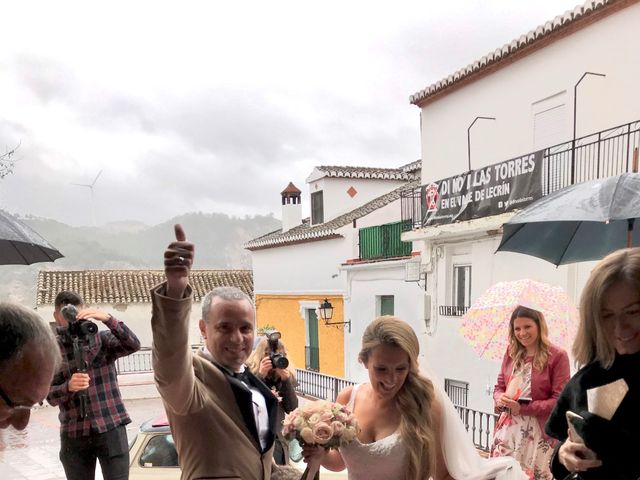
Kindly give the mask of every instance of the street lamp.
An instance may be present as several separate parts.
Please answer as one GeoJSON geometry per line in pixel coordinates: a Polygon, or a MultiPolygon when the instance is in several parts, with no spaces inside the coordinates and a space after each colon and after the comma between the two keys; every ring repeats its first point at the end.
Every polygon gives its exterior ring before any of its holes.
{"type": "Polygon", "coordinates": [[[591,72],[585,72],[574,86],[574,100],[573,123],[572,153],[571,156],[571,185],[575,184],[574,183],[575,177],[575,159],[576,137],[576,128],[577,106],[577,89],[582,80],[588,75],[600,76],[601,77],[606,77],[606,75],[601,73],[591,72]]]}
{"type": "Polygon", "coordinates": [[[320,304],[319,309],[320,318],[324,321],[325,325],[348,325],[348,332],[351,333],[351,321],[341,322],[329,322],[332,318],[334,309],[331,303],[330,303],[326,297],[323,302],[320,304]]]}
{"type": "Polygon", "coordinates": [[[470,155],[471,157],[470,142],[470,130],[477,120],[481,119],[488,120],[496,120],[496,117],[477,116],[472,122],[469,126],[467,130],[467,134],[468,154],[468,170],[471,171],[471,162],[470,155]]]}

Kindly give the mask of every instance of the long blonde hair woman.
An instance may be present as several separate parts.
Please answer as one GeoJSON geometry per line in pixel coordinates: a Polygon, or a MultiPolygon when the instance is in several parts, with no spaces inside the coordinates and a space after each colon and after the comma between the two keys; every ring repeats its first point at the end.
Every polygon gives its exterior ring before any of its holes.
{"type": "Polygon", "coordinates": [[[419,343],[416,334],[408,324],[396,317],[382,316],[373,321],[364,332],[359,359],[369,373],[369,383],[347,388],[338,394],[337,401],[350,407],[358,420],[360,430],[357,440],[337,451],[327,451],[305,447],[305,457],[322,455],[322,465],[329,470],[340,471],[347,467],[350,480],[371,480],[391,478],[402,480],[425,480],[430,478],[441,479],[449,478],[440,449],[435,448],[436,434],[439,430],[440,407],[435,399],[434,388],[431,381],[420,375],[418,365],[419,343]]]}

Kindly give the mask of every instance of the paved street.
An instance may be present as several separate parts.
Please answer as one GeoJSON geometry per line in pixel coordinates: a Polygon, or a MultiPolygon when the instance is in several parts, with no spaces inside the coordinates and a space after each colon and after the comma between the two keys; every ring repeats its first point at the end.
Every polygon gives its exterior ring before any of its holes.
{"type": "MultiPolygon", "coordinates": [[[[0,480],[65,480],[64,472],[58,457],[59,449],[59,423],[57,418],[58,407],[44,406],[32,412],[31,420],[27,428],[23,431],[17,431],[11,428],[4,430],[0,430],[0,480]]],[[[126,400],[125,403],[132,420],[127,429],[130,440],[135,435],[141,423],[163,411],[161,399],[157,398],[149,399],[126,400]]],[[[100,470],[98,466],[96,478],[101,480],[100,470]]]]}

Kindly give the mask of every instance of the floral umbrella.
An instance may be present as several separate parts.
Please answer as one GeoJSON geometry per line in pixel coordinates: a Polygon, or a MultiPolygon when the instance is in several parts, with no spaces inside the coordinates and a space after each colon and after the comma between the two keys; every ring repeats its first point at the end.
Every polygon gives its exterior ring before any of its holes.
{"type": "Polygon", "coordinates": [[[508,346],[510,316],[515,308],[520,305],[543,312],[549,331],[549,338],[552,343],[566,350],[570,348],[576,333],[578,321],[578,312],[568,295],[562,288],[528,279],[514,281],[498,282],[481,295],[464,316],[460,332],[482,358],[501,361],[508,346]]]}

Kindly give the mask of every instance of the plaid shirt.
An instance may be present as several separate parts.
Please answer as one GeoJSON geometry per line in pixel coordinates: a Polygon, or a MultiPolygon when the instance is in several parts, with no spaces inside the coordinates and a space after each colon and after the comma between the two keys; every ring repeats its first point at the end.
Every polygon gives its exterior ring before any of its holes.
{"type": "Polygon", "coordinates": [[[117,381],[115,363],[116,359],[130,354],[140,349],[140,342],[133,332],[123,323],[112,317],[104,323],[110,331],[100,331],[81,346],[84,359],[87,363],[87,372],[90,378],[89,388],[85,390],[87,394],[87,418],[79,419],[79,403],[77,393],[68,391],[68,382],[75,370],[73,344],[72,338],[67,334],[58,335],[58,340],[63,358],[61,369],[54,378],[47,399],[50,404],[59,406],[60,412],[61,432],[72,438],[87,436],[94,432],[103,433],[117,427],[131,422],[123,404],[117,381]]]}

